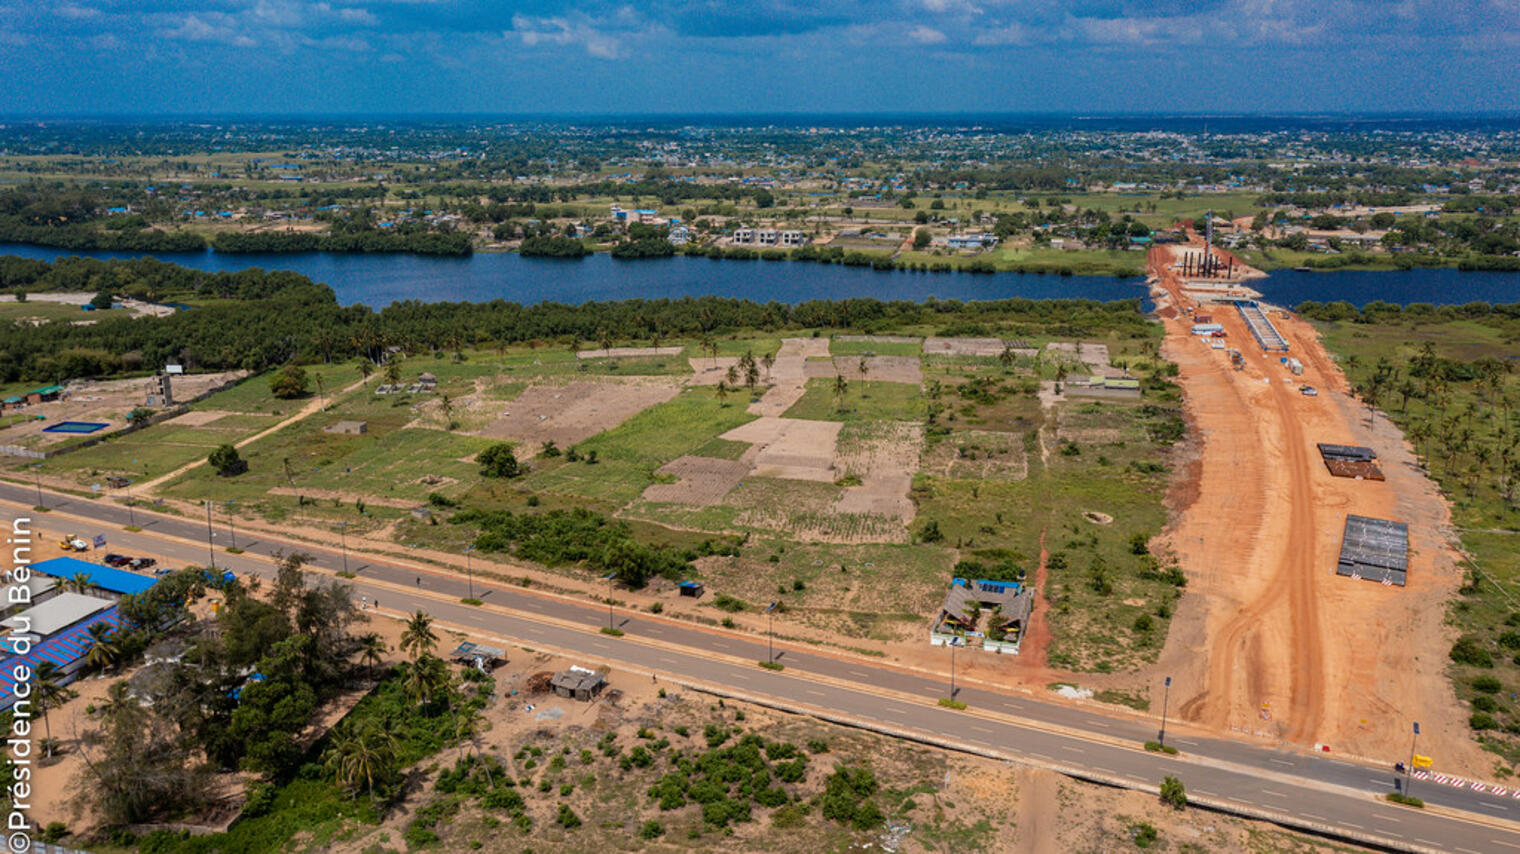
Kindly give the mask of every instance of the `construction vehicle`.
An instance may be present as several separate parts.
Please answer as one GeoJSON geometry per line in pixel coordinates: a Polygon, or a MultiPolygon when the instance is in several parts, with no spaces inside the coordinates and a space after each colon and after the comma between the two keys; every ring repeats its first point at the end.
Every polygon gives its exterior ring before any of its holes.
{"type": "Polygon", "coordinates": [[[68,534],[58,542],[60,548],[66,551],[85,552],[90,550],[90,544],[86,541],[77,537],[72,534],[68,534]]]}
{"type": "Polygon", "coordinates": [[[1244,370],[1245,364],[1242,352],[1237,349],[1230,349],[1228,353],[1231,363],[1235,370],[1244,370]]]}

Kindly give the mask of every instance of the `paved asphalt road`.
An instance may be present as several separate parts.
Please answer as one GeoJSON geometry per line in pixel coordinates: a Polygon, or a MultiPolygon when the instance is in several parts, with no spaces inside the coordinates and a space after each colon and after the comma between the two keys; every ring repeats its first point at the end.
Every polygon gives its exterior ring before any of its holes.
{"type": "MultiPolygon", "coordinates": [[[[1480,820],[1520,821],[1520,801],[1416,780],[1413,794],[1444,809],[1441,814],[1396,807],[1375,798],[1395,790],[1396,778],[1390,769],[1220,739],[1172,734],[1168,740],[1184,752],[1178,759],[1131,748],[1157,735],[1155,724],[973,686],[958,686],[957,698],[970,705],[970,713],[940,708],[932,701],[949,693],[945,680],[865,662],[813,654],[788,647],[778,653],[786,672],[777,674],[749,663],[767,657],[765,639],[755,640],[617,611],[612,619],[628,637],[612,638],[587,630],[607,625],[607,609],[476,581],[473,594],[488,604],[522,613],[512,617],[457,602],[469,591],[469,581],[348,554],[355,590],[390,611],[423,608],[442,622],[703,683],[797,711],[824,711],[879,725],[909,736],[943,740],[1118,780],[1156,785],[1166,773],[1181,777],[1191,795],[1291,816],[1295,821],[1380,837],[1397,846],[1461,852],[1520,851],[1520,832],[1480,820]]],[[[103,523],[102,531],[77,529],[79,536],[106,533],[115,552],[138,548],[189,563],[205,563],[206,523],[141,511],[135,519],[146,530],[189,542],[175,542],[119,531],[129,520],[125,506],[44,492],[47,507],[103,523]]],[[[313,555],[316,567],[339,571],[345,563],[337,542],[327,549],[239,534],[243,555],[226,555],[227,529],[216,526],[217,564],[240,572],[272,576],[269,552],[296,547],[313,555]]],[[[36,499],[35,489],[0,482],[0,500],[30,507],[36,499]]],[[[65,520],[47,521],[40,514],[34,523],[70,527],[65,520]]]]}

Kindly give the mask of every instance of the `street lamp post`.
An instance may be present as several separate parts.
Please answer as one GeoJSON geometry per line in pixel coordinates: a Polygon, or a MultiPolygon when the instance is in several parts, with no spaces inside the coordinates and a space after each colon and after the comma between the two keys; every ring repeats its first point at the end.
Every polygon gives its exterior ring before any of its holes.
{"type": "Polygon", "coordinates": [[[475,547],[471,545],[464,549],[467,565],[467,580],[469,592],[469,598],[474,599],[473,586],[472,569],[470,553],[475,547]]]}
{"type": "Polygon", "coordinates": [[[212,526],[211,501],[207,500],[205,503],[207,524],[208,540],[208,547],[209,567],[215,570],[215,560],[213,543],[214,533],[212,526]]]}
{"type": "Polygon", "coordinates": [[[1163,712],[1161,722],[1161,726],[1158,738],[1158,743],[1164,746],[1166,729],[1167,716],[1167,712],[1169,704],[1169,691],[1172,680],[1171,676],[1167,676],[1164,681],[1164,691],[1163,712]]]}
{"type": "Polygon", "coordinates": [[[1410,761],[1405,770],[1406,780],[1405,778],[1404,795],[1410,798],[1410,790],[1412,783],[1412,774],[1416,752],[1416,748],[1418,737],[1420,733],[1420,726],[1417,721],[1413,723],[1413,732],[1411,748],[1410,761]]]}
{"type": "Polygon", "coordinates": [[[768,620],[768,659],[773,665],[775,661],[774,646],[773,616],[779,602],[773,600],[765,610],[768,620]]]}
{"type": "Polygon", "coordinates": [[[955,637],[946,642],[951,647],[951,656],[952,658],[950,676],[950,690],[949,699],[954,700],[956,694],[955,679],[955,655],[956,649],[965,643],[964,638],[960,637],[955,637]]]}
{"type": "Polygon", "coordinates": [[[135,501],[129,488],[127,495],[127,502],[126,502],[129,512],[129,526],[133,528],[137,527],[135,523],[135,501]]]}
{"type": "Polygon", "coordinates": [[[228,500],[225,505],[228,514],[228,518],[230,541],[230,546],[233,550],[237,548],[235,533],[235,526],[233,513],[233,509],[234,500],[228,500]]]}
{"type": "Polygon", "coordinates": [[[40,486],[40,464],[32,467],[33,468],[36,487],[37,501],[37,506],[43,508],[46,506],[43,500],[43,496],[40,486]]]}
{"type": "Polygon", "coordinates": [[[607,583],[608,619],[609,617],[608,630],[615,630],[613,623],[614,619],[612,592],[612,583],[616,575],[615,571],[605,575],[604,579],[607,583]]]}
{"type": "Polygon", "coordinates": [[[346,528],[349,523],[346,521],[340,523],[340,542],[343,564],[343,570],[345,574],[349,573],[348,561],[346,550],[346,528]]]}

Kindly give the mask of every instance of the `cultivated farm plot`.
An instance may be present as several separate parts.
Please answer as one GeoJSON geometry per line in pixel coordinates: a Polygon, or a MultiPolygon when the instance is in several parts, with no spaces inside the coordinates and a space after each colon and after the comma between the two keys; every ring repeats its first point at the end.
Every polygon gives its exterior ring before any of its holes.
{"type": "Polygon", "coordinates": [[[565,386],[531,385],[505,406],[500,416],[475,433],[486,438],[508,440],[524,444],[530,450],[534,450],[552,440],[564,448],[619,425],[648,408],[668,401],[675,397],[679,389],[673,382],[655,381],[630,382],[575,382],[565,386]]]}
{"type": "Polygon", "coordinates": [[[841,427],[841,423],[767,417],[761,417],[721,435],[724,440],[749,443],[753,446],[751,459],[757,476],[832,483],[836,478],[834,463],[835,449],[841,427]]]}
{"type": "Polygon", "coordinates": [[[807,379],[831,378],[842,375],[847,381],[862,381],[866,380],[920,385],[924,379],[919,356],[883,355],[869,356],[839,356],[828,359],[808,359],[804,365],[807,379]],[[862,373],[861,366],[863,361],[866,370],[862,373]]]}
{"type": "Polygon", "coordinates": [[[941,477],[965,480],[1022,480],[1028,476],[1028,460],[1024,447],[1024,436],[1018,433],[980,430],[959,430],[943,438],[923,454],[922,471],[941,477]]]}
{"type": "Polygon", "coordinates": [[[688,455],[680,457],[657,470],[656,474],[680,478],[676,483],[656,483],[646,488],[642,497],[644,501],[660,503],[677,503],[695,506],[708,506],[718,504],[749,472],[752,465],[748,461],[718,459],[688,455]]]}
{"type": "MultiPolygon", "coordinates": [[[[1001,338],[950,337],[929,337],[923,340],[922,351],[924,355],[949,356],[999,357],[1009,344],[1001,338]]],[[[1033,350],[1014,349],[1014,355],[1035,355],[1033,350]]]]}

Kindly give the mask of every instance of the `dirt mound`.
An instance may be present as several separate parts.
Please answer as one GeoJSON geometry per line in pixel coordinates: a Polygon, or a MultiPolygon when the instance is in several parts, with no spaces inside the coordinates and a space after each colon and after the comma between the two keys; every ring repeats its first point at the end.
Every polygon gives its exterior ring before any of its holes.
{"type": "Polygon", "coordinates": [[[524,692],[531,696],[549,693],[552,689],[551,685],[553,673],[549,671],[541,671],[531,674],[524,682],[524,692]]]}

